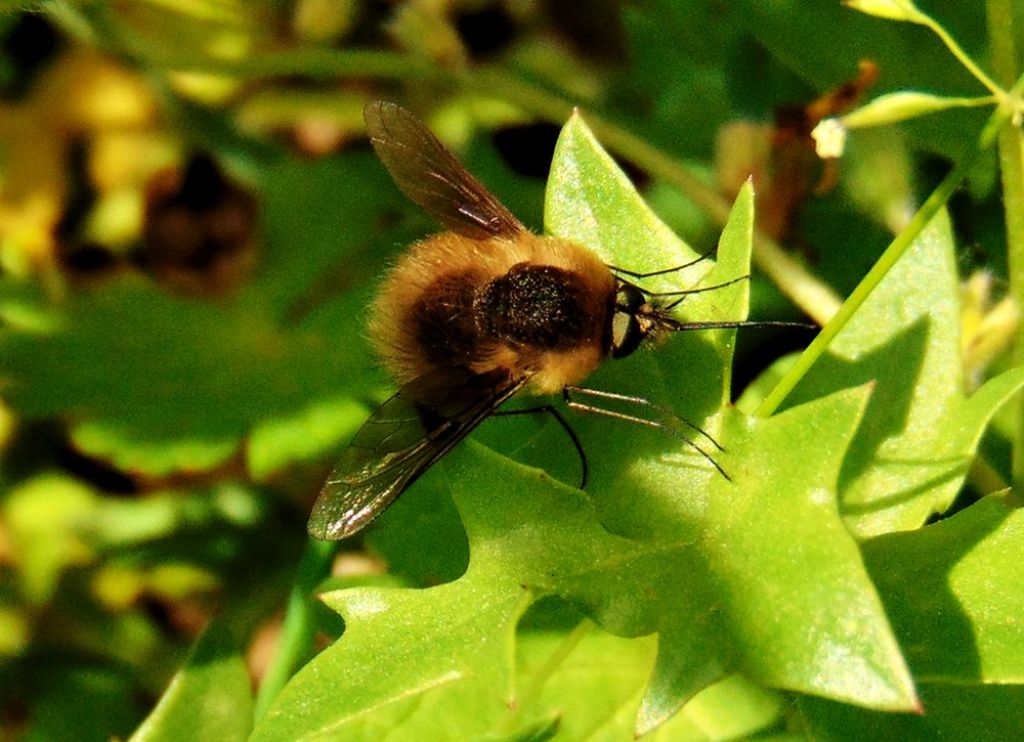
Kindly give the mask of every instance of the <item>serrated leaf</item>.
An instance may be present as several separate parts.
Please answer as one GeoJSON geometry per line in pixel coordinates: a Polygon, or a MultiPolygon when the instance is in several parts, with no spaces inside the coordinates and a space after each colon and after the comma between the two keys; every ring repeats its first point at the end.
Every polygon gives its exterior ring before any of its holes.
{"type": "MultiPolygon", "coordinates": [[[[543,677],[543,690],[535,702],[538,707],[560,712],[560,734],[567,739],[627,739],[633,737],[636,714],[656,652],[656,643],[652,637],[625,640],[594,628],[552,672],[548,666],[552,657],[565,650],[566,635],[552,632],[521,632],[519,640],[519,663],[520,687],[525,688],[538,681],[537,673],[551,672],[543,677]]],[[[777,723],[782,709],[782,697],[737,676],[732,676],[700,692],[679,714],[643,739],[674,741],[744,738],[777,723]]]]}
{"type": "Polygon", "coordinates": [[[177,673],[152,712],[131,737],[132,742],[155,742],[188,739],[227,742],[246,740],[252,725],[253,704],[247,667],[238,650],[237,644],[223,628],[215,625],[207,629],[197,642],[184,666],[177,673]]]}
{"type": "MultiPolygon", "coordinates": [[[[590,497],[472,444],[461,445],[424,478],[426,483],[446,474],[469,537],[470,559],[466,573],[455,582],[422,591],[363,589],[333,593],[328,600],[345,616],[348,633],[304,668],[283,691],[256,732],[260,739],[326,734],[365,737],[429,704],[443,704],[460,736],[482,733],[481,721],[494,722],[502,705],[513,700],[509,648],[515,621],[530,600],[554,594],[578,606],[609,632],[629,638],[658,632],[658,659],[634,729],[645,733],[664,723],[698,692],[737,670],[762,683],[888,709],[916,708],[913,686],[859,552],[840,520],[835,501],[839,468],[866,403],[867,389],[847,390],[766,420],[748,419],[732,409],[719,414],[731,333],[682,333],[651,354],[637,354],[595,374],[596,381],[619,380],[700,422],[712,415],[724,452],[677,420],[687,435],[712,450],[726,477],[684,440],[638,428],[622,428],[618,438],[607,434],[608,420],[580,420],[581,435],[595,466],[590,497]]],[[[560,236],[583,242],[596,238],[606,259],[646,254],[649,268],[665,268],[665,256],[679,258],[679,243],[644,210],[643,202],[577,118],[563,132],[547,202],[548,228],[560,236]],[[621,226],[630,222],[646,227],[631,231],[621,226]]],[[[749,188],[738,200],[721,245],[720,270],[746,272],[752,219],[749,188]]],[[[723,311],[745,313],[746,287],[742,282],[722,291],[723,311]]],[[[395,733],[413,737],[435,722],[415,712],[415,722],[395,733]]],[[[708,292],[693,312],[716,309],[715,292],[708,292]]],[[[672,276],[673,288],[686,287],[686,277],[672,276]]]]}
{"type": "Polygon", "coordinates": [[[253,740],[295,739],[316,735],[343,735],[347,739],[374,738],[386,718],[397,724],[433,690],[457,685],[463,713],[448,709],[452,715],[442,723],[459,728],[462,735],[485,732],[511,696],[512,640],[517,620],[527,605],[527,593],[494,563],[475,569],[472,562],[468,573],[458,581],[424,590],[361,588],[327,593],[323,599],[345,618],[347,628],[342,640],[320,653],[292,679],[257,726],[253,740]],[[350,668],[360,668],[357,676],[350,668]]]}
{"type": "Polygon", "coordinates": [[[831,741],[896,739],[907,742],[932,742],[937,739],[982,740],[989,742],[1016,742],[1024,736],[1024,718],[1018,711],[1024,704],[1024,685],[973,685],[921,683],[920,690],[924,714],[886,714],[818,699],[802,698],[797,705],[804,724],[815,740],[831,741]]]}
{"type": "MultiPolygon", "coordinates": [[[[689,684],[699,684],[701,676],[694,677],[693,653],[712,640],[719,646],[705,672],[736,669],[765,684],[837,697],[845,695],[855,703],[904,708],[913,705],[913,687],[881,606],[854,545],[840,522],[833,502],[836,471],[849,438],[856,425],[863,396],[858,394],[819,408],[802,407],[763,423],[731,417],[730,422],[747,430],[727,437],[729,456],[723,460],[736,484],[714,481],[700,503],[677,504],[674,519],[680,530],[699,540],[698,553],[679,557],[698,572],[703,594],[720,596],[704,608],[715,617],[702,612],[689,616],[666,611],[667,626],[660,629],[659,662],[641,718],[655,722],[671,709],[670,699],[686,698],[689,684]],[[845,654],[845,661],[837,663],[834,652],[845,654]]],[[[646,488],[668,503],[673,495],[670,479],[646,488]]]]}
{"type": "Polygon", "coordinates": [[[1024,577],[1024,566],[1018,557],[1024,549],[1024,510],[1011,508],[1001,496],[987,497],[947,520],[911,532],[890,534],[871,539],[863,545],[865,560],[879,590],[898,636],[902,638],[908,660],[916,678],[929,683],[1024,683],[1024,595],[1017,589],[1024,577]]]}
{"type": "MultiPolygon", "coordinates": [[[[556,234],[588,244],[588,240],[604,240],[607,258],[625,267],[623,260],[644,250],[671,256],[675,243],[657,240],[658,229],[643,230],[630,248],[629,235],[613,231],[614,240],[601,234],[601,223],[587,215],[601,214],[613,225],[642,224],[653,216],[577,117],[567,124],[558,144],[546,206],[547,227],[556,234]],[[580,184],[588,179],[602,183],[598,189],[580,184]]],[[[698,540],[702,529],[682,527],[679,507],[681,491],[699,502],[735,502],[737,494],[718,477],[694,474],[693,470],[659,467],[660,442],[632,436],[626,441],[586,435],[596,424],[581,430],[591,455],[604,466],[621,474],[606,487],[595,486],[592,490],[604,522],[617,531],[637,536],[679,538],[681,531],[698,540]]],[[[707,649],[715,642],[700,612],[696,616],[678,615],[677,633],[689,635],[690,642],[662,642],[659,663],[641,714],[640,730],[649,729],[672,714],[689,695],[725,674],[732,665],[729,654],[707,649]]],[[[658,381],[673,380],[661,399],[698,421],[706,386],[724,378],[730,357],[727,350],[716,358],[708,356],[701,332],[673,339],[638,365],[631,358],[595,375],[603,381],[622,369],[619,381],[644,379],[648,393],[658,381]]],[[[846,543],[845,552],[859,588],[865,595],[865,619],[883,639],[875,648],[885,647],[878,658],[880,674],[890,677],[891,688],[865,692],[870,685],[850,678],[846,689],[868,704],[873,691],[912,708],[913,694],[907,672],[859,558],[840,525],[833,522],[828,526],[818,523],[819,534],[827,530],[846,543]]],[[[742,484],[770,481],[775,462],[800,460],[793,446],[797,440],[814,449],[813,436],[822,434],[821,421],[807,421],[802,431],[791,430],[772,444],[759,443],[747,451],[739,440],[722,439],[731,456],[721,456],[721,463],[734,478],[732,455],[742,468],[757,460],[761,466],[749,468],[742,484]]],[[[739,195],[720,243],[718,265],[699,283],[710,286],[748,272],[753,198],[748,185],[739,195]]],[[[827,497],[835,484],[826,474],[837,460],[814,459],[823,470],[774,485],[783,490],[803,489],[816,478],[825,477],[816,496],[827,497]]],[[[739,302],[725,318],[743,319],[746,311],[746,286],[732,287],[739,302]]],[[[709,307],[695,307],[693,318],[723,319],[699,314],[713,308],[719,294],[729,303],[728,289],[705,294],[709,307]]],[[[759,534],[765,542],[801,543],[801,537],[759,534]]],[[[750,498],[752,503],[772,502],[775,492],[769,487],[750,498]]],[[[793,688],[805,679],[781,678],[783,672],[767,681],[793,688]]],[[[699,506],[692,506],[685,514],[700,521],[699,506]]],[[[783,519],[789,524],[807,518],[790,514],[783,519]]],[[[665,267],[665,257],[646,266],[665,267]]],[[[844,428],[840,422],[830,429],[833,435],[844,428]]],[[[727,434],[743,426],[738,424],[726,427],[727,434]]],[[[770,677],[774,670],[764,669],[761,678],[770,677]]],[[[674,276],[678,289],[686,278],[674,276]]],[[[600,468],[593,477],[604,484],[600,468]]]]}
{"type": "MultiPolygon", "coordinates": [[[[863,402],[863,393],[844,393],[757,424],[762,429],[745,442],[737,432],[738,459],[753,455],[752,469],[737,469],[737,480],[751,482],[753,469],[760,472],[759,485],[742,494],[727,482],[698,502],[676,502],[677,538],[635,541],[606,533],[583,495],[472,444],[458,449],[438,467],[448,473],[472,544],[470,568],[457,582],[425,590],[358,589],[330,594],[328,601],[346,617],[347,635],[308,664],[287,686],[257,730],[257,740],[331,733],[357,739],[379,728],[382,713],[393,720],[409,713],[405,702],[449,683],[464,683],[492,701],[489,714],[476,705],[462,717],[464,735],[482,720],[495,719],[503,703],[514,699],[509,684],[509,632],[529,595],[557,594],[582,606],[607,630],[627,637],[659,631],[659,661],[639,732],[665,721],[699,690],[736,668],[768,683],[890,708],[912,708],[913,692],[878,599],[827,492],[863,402]],[[805,452],[796,468],[774,473],[762,471],[778,444],[805,452]],[[496,477],[516,492],[513,498],[495,498],[491,491],[496,477]],[[679,647],[690,647],[687,664],[675,663],[679,647]],[[351,677],[350,667],[361,667],[359,678],[351,677]]],[[[677,501],[676,465],[661,473],[677,501]]]]}
{"type": "Polygon", "coordinates": [[[931,514],[947,509],[959,490],[983,429],[998,407],[1024,384],[1024,368],[1009,371],[985,385],[970,398],[964,397],[960,344],[959,291],[949,219],[944,212],[934,219],[835,339],[828,352],[796,387],[788,402],[794,404],[840,389],[872,382],[876,385],[861,427],[843,467],[841,507],[847,522],[859,537],[920,527],[931,514]]]}
{"type": "MultiPolygon", "coordinates": [[[[756,424],[748,437],[732,429],[736,485],[723,481],[705,493],[680,496],[680,469],[670,462],[649,462],[646,485],[632,491],[661,500],[664,515],[675,526],[655,539],[622,539],[599,527],[589,506],[569,490],[523,475],[512,500],[490,498],[484,494],[502,460],[488,453],[479,464],[462,466],[453,472],[454,495],[470,534],[472,560],[501,560],[517,581],[542,594],[555,593],[582,606],[608,631],[629,637],[659,631],[659,662],[641,714],[641,733],[664,721],[697,691],[736,668],[767,684],[815,692],[888,708],[912,708],[913,689],[873,587],[827,493],[834,483],[842,451],[855,427],[864,394],[845,394],[756,424]],[[778,446],[786,447],[791,462],[784,473],[771,464],[778,446]]],[[[512,483],[515,470],[508,470],[502,480],[512,483]]],[[[455,463],[468,458],[468,454],[455,454],[455,463]]]]}

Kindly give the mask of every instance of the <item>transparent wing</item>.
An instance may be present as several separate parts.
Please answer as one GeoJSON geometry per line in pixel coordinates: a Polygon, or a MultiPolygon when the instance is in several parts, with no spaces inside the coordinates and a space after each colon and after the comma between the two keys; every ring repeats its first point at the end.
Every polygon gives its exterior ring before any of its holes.
{"type": "Polygon", "coordinates": [[[529,377],[511,378],[504,369],[477,375],[465,369],[445,369],[426,374],[408,383],[375,411],[351,441],[322,490],[314,506],[307,529],[312,537],[324,540],[339,540],[358,532],[382,512],[418,477],[466,436],[498,406],[522,388],[529,377]]]}
{"type": "Polygon", "coordinates": [[[414,114],[396,104],[374,100],[364,107],[364,116],[372,145],[400,189],[412,200],[440,221],[447,228],[465,236],[480,239],[496,236],[515,235],[525,229],[519,220],[490,193],[479,181],[474,178],[414,114]]]}

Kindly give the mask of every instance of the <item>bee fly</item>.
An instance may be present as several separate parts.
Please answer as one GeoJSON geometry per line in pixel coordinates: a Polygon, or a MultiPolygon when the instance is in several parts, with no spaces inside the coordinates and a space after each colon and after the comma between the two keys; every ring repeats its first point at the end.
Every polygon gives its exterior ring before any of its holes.
{"type": "MultiPolygon", "coordinates": [[[[317,499],[307,528],[312,537],[327,540],[343,539],[363,529],[421,475],[510,398],[524,389],[536,394],[562,393],[568,407],[671,430],[661,423],[574,400],[572,394],[645,406],[672,415],[644,399],[576,387],[607,358],[623,358],[633,353],[645,340],[672,331],[793,323],[683,322],[668,314],[687,294],[724,286],[746,278],[695,290],[653,294],[626,280],[668,273],[696,263],[644,275],[607,266],[586,247],[561,238],[534,235],[475,179],[413,114],[395,104],[377,101],[366,105],[364,115],[372,146],[401,190],[450,230],[415,243],[388,274],[370,311],[369,335],[378,354],[400,385],[400,390],[377,409],[350,442],[317,499]]],[[[580,455],[585,483],[587,463],[578,438],[554,406],[507,412],[551,412],[567,432],[580,455]]],[[[697,442],[679,434],[724,476],[725,472],[697,442]]],[[[721,449],[711,437],[686,420],[682,422],[721,449]]]]}

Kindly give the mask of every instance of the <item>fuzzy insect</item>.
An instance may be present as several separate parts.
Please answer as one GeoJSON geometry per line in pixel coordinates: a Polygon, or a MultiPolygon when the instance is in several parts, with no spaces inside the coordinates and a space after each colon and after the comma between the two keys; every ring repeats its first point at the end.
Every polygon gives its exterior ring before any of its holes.
{"type": "MultiPolygon", "coordinates": [[[[377,409],[350,442],[317,499],[307,529],[314,538],[329,540],[343,539],[363,529],[421,475],[511,397],[524,390],[534,394],[562,393],[570,407],[660,427],[648,420],[572,400],[571,393],[652,406],[645,400],[575,386],[607,359],[627,357],[652,336],[674,331],[789,323],[683,322],[669,315],[686,294],[717,287],[659,294],[644,291],[623,276],[639,279],[688,266],[643,274],[608,267],[588,248],[562,238],[534,235],[464,168],[415,115],[393,103],[370,102],[363,111],[372,145],[401,190],[450,230],[415,243],[388,274],[371,309],[370,333],[378,354],[400,385],[400,390],[377,409]]],[[[586,460],[577,437],[554,406],[536,408],[554,414],[580,452],[585,484],[586,460]]],[[[724,475],[724,471],[701,446],[683,438],[724,475]]],[[[717,447],[717,443],[697,427],[682,421],[717,447]]]]}

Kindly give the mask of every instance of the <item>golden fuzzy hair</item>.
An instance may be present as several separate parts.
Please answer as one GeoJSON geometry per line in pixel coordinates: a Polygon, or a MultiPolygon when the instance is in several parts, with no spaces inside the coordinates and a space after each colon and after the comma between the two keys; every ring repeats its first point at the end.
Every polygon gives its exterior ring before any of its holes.
{"type": "Polygon", "coordinates": [[[587,341],[570,347],[541,350],[499,342],[489,343],[478,349],[469,368],[477,374],[505,367],[513,377],[530,376],[530,385],[536,393],[553,393],[580,381],[595,369],[607,355],[605,334],[616,284],[613,274],[596,256],[584,247],[560,238],[543,237],[524,231],[514,236],[475,239],[448,232],[433,236],[415,244],[400,259],[385,279],[370,312],[370,335],[380,357],[399,383],[403,384],[443,365],[429,349],[424,347],[415,312],[444,282],[468,282],[474,291],[505,275],[514,266],[523,264],[560,268],[573,275],[585,290],[581,292],[587,330],[587,341]]]}

